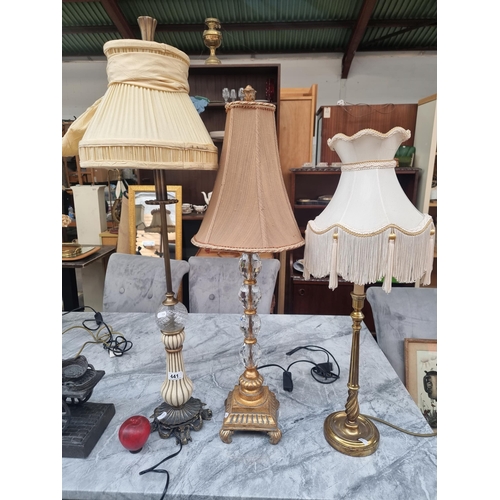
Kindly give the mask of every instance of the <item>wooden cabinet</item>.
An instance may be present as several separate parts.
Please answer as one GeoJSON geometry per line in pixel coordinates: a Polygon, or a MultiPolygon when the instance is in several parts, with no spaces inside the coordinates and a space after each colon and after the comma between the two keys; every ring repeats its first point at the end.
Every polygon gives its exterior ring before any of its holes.
{"type": "MultiPolygon", "coordinates": [[[[294,269],[293,264],[303,257],[304,247],[291,251],[288,255],[288,274],[285,307],[285,312],[291,314],[318,314],[349,315],[352,311],[352,301],[350,295],[353,289],[352,283],[339,279],[339,286],[333,291],[328,288],[328,278],[313,278],[305,280],[302,274],[294,269]]],[[[340,166],[331,167],[301,168],[291,169],[292,207],[301,232],[305,232],[308,221],[312,220],[324,210],[328,201],[321,202],[317,199],[322,196],[331,197],[335,191],[340,179],[341,171],[340,166]]],[[[397,167],[396,173],[403,190],[412,203],[416,204],[419,173],[419,169],[415,168],[397,167]]],[[[363,312],[365,316],[365,323],[370,330],[374,332],[373,318],[369,304],[365,301],[363,312]]],[[[415,286],[412,284],[398,285],[393,286],[415,286]]],[[[371,286],[381,286],[376,284],[371,286]]]]}
{"type": "Polygon", "coordinates": [[[413,146],[417,109],[417,104],[387,104],[377,105],[359,104],[357,105],[349,105],[321,106],[317,112],[317,131],[316,158],[317,162],[335,163],[340,161],[338,155],[328,147],[327,140],[339,133],[351,136],[363,129],[370,128],[385,133],[394,127],[400,126],[411,131],[412,137],[403,145],[413,146]]]}
{"type": "Polygon", "coordinates": [[[429,213],[429,208],[431,197],[432,182],[436,172],[437,162],[437,95],[435,94],[419,101],[417,112],[414,143],[415,148],[415,166],[421,169],[422,174],[420,181],[420,186],[418,199],[416,205],[419,210],[424,213],[429,213]]]}
{"type": "Polygon", "coordinates": [[[432,276],[431,277],[431,287],[437,287],[437,195],[432,193],[432,189],[437,187],[437,93],[428,97],[421,99],[418,103],[414,143],[415,149],[415,166],[421,169],[421,173],[418,194],[418,199],[416,205],[419,210],[432,216],[436,227],[435,250],[435,256],[432,276]]]}
{"type": "MultiPolygon", "coordinates": [[[[224,131],[226,118],[225,103],[222,97],[222,88],[235,89],[237,94],[239,88],[251,85],[256,91],[256,99],[266,99],[266,85],[268,81],[274,84],[274,95],[272,101],[276,106],[276,116],[278,131],[279,127],[280,87],[281,69],[280,64],[256,64],[240,65],[223,64],[219,65],[190,65],[188,82],[190,87],[189,96],[199,96],[208,98],[210,102],[200,116],[209,132],[224,131]]],[[[192,171],[172,170],[168,172],[168,184],[182,186],[183,201],[192,204],[205,204],[202,191],[207,193],[213,190],[217,171],[208,171],[196,170],[192,171]]],[[[154,184],[153,171],[138,170],[138,184],[154,184]]],[[[214,144],[218,147],[220,156],[222,149],[222,140],[214,140],[214,144]]]]}
{"type": "Polygon", "coordinates": [[[300,167],[305,163],[313,162],[313,139],[314,135],[318,85],[314,84],[309,88],[281,88],[280,100],[279,129],[278,133],[280,160],[285,186],[291,202],[293,203],[291,192],[291,169],[300,167]]]}

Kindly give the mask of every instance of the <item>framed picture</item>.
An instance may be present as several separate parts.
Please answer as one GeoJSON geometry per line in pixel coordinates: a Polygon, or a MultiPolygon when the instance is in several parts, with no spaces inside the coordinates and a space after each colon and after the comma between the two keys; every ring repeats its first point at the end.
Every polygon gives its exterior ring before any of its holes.
{"type": "Polygon", "coordinates": [[[413,399],[432,428],[437,429],[437,339],[421,339],[407,338],[404,340],[405,360],[405,385],[413,399]]]}
{"type": "MultiPolygon", "coordinates": [[[[155,200],[155,187],[151,185],[129,185],[128,189],[129,207],[129,237],[130,253],[160,258],[163,254],[163,248],[161,234],[160,209],[159,205],[152,205],[145,202],[155,200]]],[[[167,213],[167,226],[170,255],[172,259],[182,260],[182,186],[167,186],[168,199],[178,199],[176,204],[166,205],[167,213]]]]}

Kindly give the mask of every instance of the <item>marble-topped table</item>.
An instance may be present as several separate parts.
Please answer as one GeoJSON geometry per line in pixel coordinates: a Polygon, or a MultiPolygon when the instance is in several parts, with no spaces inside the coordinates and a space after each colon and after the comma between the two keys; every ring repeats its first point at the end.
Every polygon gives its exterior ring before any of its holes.
{"type": "MultiPolygon", "coordinates": [[[[351,457],[339,453],[328,444],[323,435],[323,422],[331,412],[345,409],[351,342],[351,320],[350,316],[261,315],[262,327],[258,338],[262,351],[261,366],[275,363],[286,368],[294,360],[308,359],[320,364],[326,360],[324,353],[301,350],[287,357],[286,352],[298,346],[317,345],[325,348],[334,355],[341,369],[340,378],[332,384],[324,385],[312,379],[310,363],[297,363],[291,369],[294,386],[292,393],[283,390],[281,369],[274,367],[261,368],[260,372],[280,403],[278,423],[283,434],[278,444],[270,445],[267,434],[259,432],[234,432],[232,444],[224,444],[219,437],[224,411],[224,401],[243,371],[239,353],[243,338],[239,325],[239,315],[189,314],[183,353],[187,374],[194,382],[193,397],[201,399],[213,413],[212,420],[204,421],[202,429],[191,433],[192,441],[185,445],[177,456],[161,465],[171,476],[166,499],[235,499],[256,500],[273,499],[435,499],[437,495],[437,438],[415,437],[378,422],[380,445],[375,453],[367,457],[351,457]]],[[[82,353],[95,368],[106,372],[94,390],[89,402],[114,404],[116,413],[88,458],[62,458],[62,498],[72,500],[129,500],[160,499],[167,476],[163,474],[139,474],[180,449],[174,438],[164,439],[154,432],[140,453],[133,454],[123,448],[117,437],[119,426],[131,415],[151,416],[154,409],[161,403],[160,388],[166,376],[166,360],[160,333],[151,314],[133,313],[103,313],[103,319],[113,330],[134,343],[132,349],[122,357],[112,357],[98,344],[87,345],[82,353]]],[[[431,429],[364,324],[360,336],[359,400],[361,413],[379,418],[416,433],[430,433],[431,429]]],[[[62,316],[62,359],[73,357],[90,337],[84,329],[67,329],[93,317],[93,313],[71,313],[62,316]]]]}

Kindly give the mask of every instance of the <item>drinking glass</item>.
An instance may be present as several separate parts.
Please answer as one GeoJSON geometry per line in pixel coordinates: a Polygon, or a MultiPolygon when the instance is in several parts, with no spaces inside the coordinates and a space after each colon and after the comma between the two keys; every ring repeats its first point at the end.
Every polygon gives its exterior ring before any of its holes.
{"type": "Polygon", "coordinates": [[[244,91],[243,87],[241,87],[238,92],[239,101],[240,100],[244,100],[244,91]]]}
{"type": "Polygon", "coordinates": [[[229,90],[228,88],[223,88],[222,92],[222,96],[225,102],[226,103],[227,103],[230,95],[229,90]]]}
{"type": "Polygon", "coordinates": [[[230,96],[232,102],[233,100],[233,103],[236,99],[236,91],[235,89],[231,89],[230,96]]]}

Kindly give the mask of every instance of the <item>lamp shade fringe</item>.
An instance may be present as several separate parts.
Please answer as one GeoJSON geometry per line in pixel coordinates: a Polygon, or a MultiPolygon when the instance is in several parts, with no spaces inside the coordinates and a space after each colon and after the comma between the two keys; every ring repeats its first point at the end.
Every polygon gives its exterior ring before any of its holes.
{"type": "Polygon", "coordinates": [[[429,285],[431,282],[431,277],[433,266],[434,255],[435,241],[435,231],[432,231],[430,237],[429,242],[427,259],[426,272],[424,276],[422,281],[422,285],[429,285]]]}
{"type": "Polygon", "coordinates": [[[322,278],[330,274],[329,288],[333,290],[338,286],[338,279],[333,274],[342,276],[346,281],[361,285],[377,282],[384,279],[384,290],[389,293],[393,277],[400,283],[412,283],[418,281],[432,270],[432,261],[429,263],[429,247],[434,245],[434,225],[431,219],[423,229],[415,233],[402,232],[398,227],[388,227],[379,232],[370,234],[356,234],[340,226],[334,226],[323,232],[315,232],[309,222],[305,234],[304,267],[304,278],[309,280],[311,276],[322,278]],[[391,234],[395,234],[395,240],[390,238],[391,234]],[[336,232],[337,238],[332,237],[336,232]]]}
{"type": "Polygon", "coordinates": [[[391,237],[395,234],[391,232],[391,236],[389,238],[388,252],[387,261],[387,270],[384,276],[384,280],[382,288],[387,293],[391,292],[392,287],[393,267],[394,261],[394,257],[395,237],[391,237]]]}
{"type": "Polygon", "coordinates": [[[332,249],[330,274],[329,281],[329,288],[334,289],[338,286],[337,262],[338,242],[338,233],[334,231],[332,249]]]}

